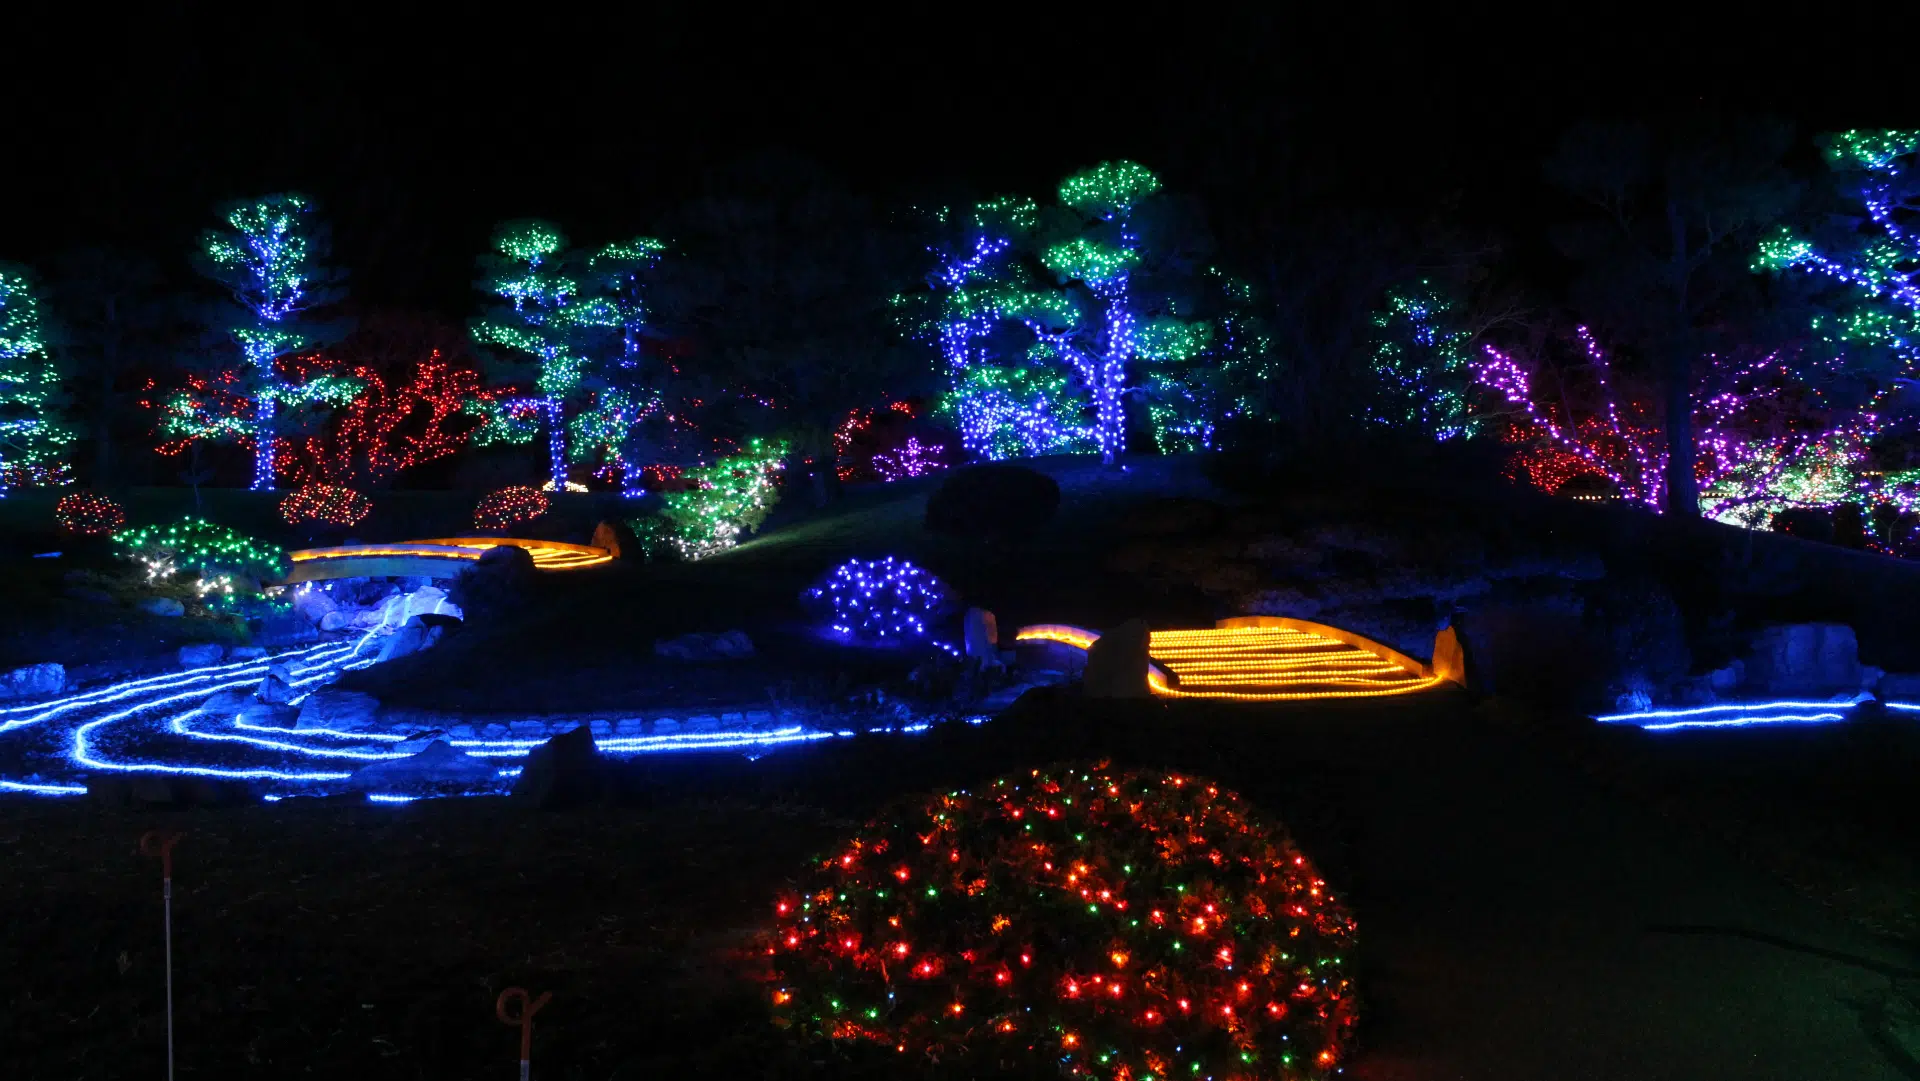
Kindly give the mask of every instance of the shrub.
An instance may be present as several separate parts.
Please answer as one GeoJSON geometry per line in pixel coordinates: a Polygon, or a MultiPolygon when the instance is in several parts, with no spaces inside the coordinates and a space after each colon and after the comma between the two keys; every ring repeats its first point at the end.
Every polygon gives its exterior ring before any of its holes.
{"type": "Polygon", "coordinates": [[[1234,794],[1204,780],[1152,771],[1120,771],[1103,764],[1034,771],[984,788],[925,797],[890,808],[806,872],[775,904],[778,919],[768,945],[775,1019],[808,1037],[876,1041],[917,1062],[929,1057],[987,1073],[1013,1060],[1076,1077],[1321,1077],[1343,1064],[1356,1015],[1354,986],[1345,973],[1355,934],[1351,916],[1288,837],[1234,794]]]}
{"type": "Polygon", "coordinates": [[[325,483],[313,483],[301,487],[282,500],[279,510],[284,521],[293,525],[318,522],[334,526],[350,527],[365,519],[372,509],[371,500],[363,494],[345,486],[325,483]]]}
{"type": "Polygon", "coordinates": [[[151,580],[177,572],[197,571],[203,583],[210,583],[222,576],[239,574],[264,582],[284,577],[291,565],[283,548],[260,541],[202,519],[189,517],[171,525],[124,530],[114,535],[114,543],[123,556],[144,564],[151,580]]]}
{"type": "Polygon", "coordinates": [[[76,535],[89,536],[105,534],[120,528],[125,522],[124,510],[112,499],[92,492],[80,491],[62,496],[55,505],[54,512],[56,520],[63,531],[76,535]]]}
{"type": "Polygon", "coordinates": [[[477,529],[504,530],[516,523],[534,520],[546,513],[550,505],[548,497],[538,489],[523,484],[500,489],[483,496],[476,506],[473,520],[477,529]]]}
{"type": "Polygon", "coordinates": [[[929,636],[931,624],[952,609],[953,594],[938,577],[906,560],[889,557],[881,560],[849,560],[836,567],[803,594],[803,601],[824,619],[832,631],[851,640],[867,644],[897,644],[929,636]]]}
{"type": "Polygon", "coordinates": [[[971,466],[953,472],[929,498],[925,520],[927,530],[952,536],[1006,539],[1030,535],[1051,519],[1058,509],[1060,494],[1058,483],[1050,476],[1028,467],[1001,463],[971,466]]]}
{"type": "Polygon", "coordinates": [[[693,561],[735,546],[743,533],[756,531],[778,500],[777,478],[788,448],[784,441],[753,439],[742,452],[721,459],[712,465],[686,469],[674,481],[679,490],[662,493],[664,508],[659,514],[629,522],[648,559],[679,557],[693,561]]]}

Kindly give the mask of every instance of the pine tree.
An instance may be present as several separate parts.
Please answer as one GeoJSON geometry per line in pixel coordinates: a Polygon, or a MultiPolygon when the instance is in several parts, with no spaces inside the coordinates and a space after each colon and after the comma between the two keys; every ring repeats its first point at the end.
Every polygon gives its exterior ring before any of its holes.
{"type": "Polygon", "coordinates": [[[67,449],[74,435],[59,412],[64,402],[59,373],[48,353],[38,305],[30,278],[24,267],[0,264],[0,498],[12,488],[70,483],[67,449]]]}
{"type": "Polygon", "coordinates": [[[238,416],[209,416],[189,395],[170,404],[169,432],[180,436],[235,436],[252,442],[254,452],[253,491],[274,488],[277,444],[298,422],[295,412],[305,407],[332,407],[348,401],[359,388],[358,381],[332,376],[303,381],[281,370],[281,359],[314,348],[344,329],[312,321],[312,313],[340,299],[339,274],[324,267],[327,232],[315,222],[313,201],[299,194],[281,193],[230,205],[223,213],[225,228],[203,232],[197,261],[201,273],[226,287],[238,309],[224,327],[242,355],[242,366],[227,382],[246,404],[238,416]]]}

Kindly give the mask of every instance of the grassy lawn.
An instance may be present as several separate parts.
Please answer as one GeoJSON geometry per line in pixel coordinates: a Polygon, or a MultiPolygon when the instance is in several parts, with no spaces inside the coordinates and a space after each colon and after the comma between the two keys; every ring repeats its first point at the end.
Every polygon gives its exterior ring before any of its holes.
{"type": "Polygon", "coordinates": [[[11,872],[0,886],[0,964],[10,975],[3,1031],[19,1079],[124,1077],[159,1068],[162,1043],[156,868],[133,855],[138,834],[157,825],[180,829],[176,919],[181,1077],[328,1074],[368,1078],[481,1077],[512,1070],[514,1035],[491,1018],[493,997],[506,985],[556,993],[539,1024],[535,1075],[546,1078],[941,1076],[875,1051],[798,1046],[768,1022],[750,945],[776,888],[804,861],[893,795],[970,783],[1042,762],[1099,755],[1218,776],[1288,825],[1357,912],[1362,934],[1358,973],[1368,1011],[1355,1078],[1726,1077],[1906,1077],[1913,1061],[1902,990],[1916,973],[1910,953],[1834,920],[1817,906],[1538,751],[1454,698],[1248,709],[1190,704],[1096,705],[1042,694],[999,721],[906,740],[851,741],[762,759],[675,757],[647,762],[646,804],[563,815],[529,813],[493,799],[390,806],[296,801],[224,812],[131,816],[70,804],[0,804],[0,847],[11,872]]]}

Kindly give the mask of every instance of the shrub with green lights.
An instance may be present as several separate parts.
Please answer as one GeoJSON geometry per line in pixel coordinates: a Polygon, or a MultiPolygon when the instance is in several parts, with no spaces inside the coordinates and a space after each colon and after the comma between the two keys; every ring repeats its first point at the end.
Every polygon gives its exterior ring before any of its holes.
{"type": "Polygon", "coordinates": [[[711,465],[686,469],[679,478],[685,490],[663,494],[664,509],[656,516],[636,520],[630,523],[647,557],[697,560],[735,546],[743,534],[756,531],[779,499],[777,481],[789,445],[783,440],[752,439],[739,453],[719,459],[711,465]]]}
{"type": "Polygon", "coordinates": [[[120,554],[145,566],[151,581],[179,572],[196,571],[203,583],[216,583],[222,578],[239,575],[261,582],[282,578],[291,566],[283,548],[250,538],[229,528],[191,516],[173,524],[127,529],[114,534],[113,543],[120,554]]]}
{"type": "Polygon", "coordinates": [[[1102,763],[1048,769],[894,806],[816,864],[776,902],[777,922],[767,946],[775,1020],[809,1037],[878,1042],[903,1055],[992,1064],[1023,1060],[1077,1078],[1326,1077],[1343,1066],[1356,1017],[1355,988],[1344,967],[1353,947],[1354,921],[1305,856],[1240,797],[1206,780],[1162,772],[1117,770],[1102,763]]]}

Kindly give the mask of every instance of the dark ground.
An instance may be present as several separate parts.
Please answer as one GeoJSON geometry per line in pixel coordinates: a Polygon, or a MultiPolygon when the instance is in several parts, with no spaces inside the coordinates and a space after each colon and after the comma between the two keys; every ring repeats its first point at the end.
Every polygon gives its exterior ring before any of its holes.
{"type": "MultiPolygon", "coordinates": [[[[1212,773],[1288,824],[1357,912],[1362,936],[1360,981],[1369,1005],[1354,1078],[1853,1078],[1920,1077],[1920,961],[1913,942],[1872,934],[1731,854],[1689,823],[1656,814],[1647,798],[1566,764],[1587,755],[1579,740],[1514,726],[1451,696],[1388,703],[1246,708],[1187,703],[1097,708],[1043,691],[994,724],[945,730],[909,741],[827,745],[761,759],[655,759],[652,807],[536,815],[490,799],[387,806],[288,803],[220,812],[131,816],[69,803],[0,804],[0,972],[7,973],[0,1035],[21,1080],[130,1077],[162,1068],[156,869],[132,851],[140,832],[158,825],[187,830],[178,861],[176,928],[181,1078],[287,1074],[408,1079],[512,1075],[516,1038],[491,1016],[494,995],[509,984],[556,994],[539,1020],[534,1071],[542,1078],[931,1076],[886,1060],[796,1048],[768,1023],[744,948],[782,878],[891,794],[972,781],[1048,759],[1094,755],[1212,773]]],[[[1675,746],[1629,732],[1644,760],[1662,759],[1675,746]]]]}

